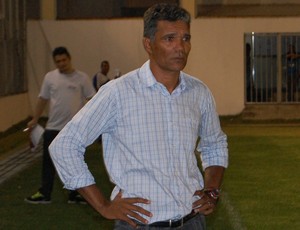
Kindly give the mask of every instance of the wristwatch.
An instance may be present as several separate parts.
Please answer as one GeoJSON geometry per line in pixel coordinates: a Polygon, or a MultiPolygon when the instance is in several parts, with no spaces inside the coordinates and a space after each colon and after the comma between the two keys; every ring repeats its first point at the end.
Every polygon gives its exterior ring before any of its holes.
{"type": "Polygon", "coordinates": [[[204,189],[204,192],[207,196],[215,201],[216,204],[219,199],[221,190],[219,189],[204,189]]]}

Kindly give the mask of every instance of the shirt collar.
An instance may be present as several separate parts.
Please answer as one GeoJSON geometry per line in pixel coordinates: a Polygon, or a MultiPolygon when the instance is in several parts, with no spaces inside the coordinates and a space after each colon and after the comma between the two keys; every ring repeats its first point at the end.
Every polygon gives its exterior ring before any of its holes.
{"type": "Polygon", "coordinates": [[[146,87],[150,87],[156,84],[157,82],[155,78],[150,69],[150,60],[149,60],[145,62],[138,71],[138,76],[142,84],[143,83],[146,87]]]}
{"type": "MultiPolygon", "coordinates": [[[[158,83],[150,69],[150,60],[149,60],[145,62],[138,71],[138,76],[141,82],[147,87],[151,87],[157,84],[159,84],[158,83]]],[[[181,92],[186,89],[187,86],[184,72],[181,71],[180,74],[179,80],[179,84],[175,90],[181,92]]]]}

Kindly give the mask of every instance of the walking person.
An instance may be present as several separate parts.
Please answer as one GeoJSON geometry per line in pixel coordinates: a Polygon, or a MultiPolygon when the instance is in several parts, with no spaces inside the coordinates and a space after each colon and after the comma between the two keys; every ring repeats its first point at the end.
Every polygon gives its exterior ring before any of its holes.
{"type": "MultiPolygon", "coordinates": [[[[87,74],[73,68],[71,61],[71,57],[68,51],[65,47],[58,47],[53,50],[52,55],[55,64],[57,68],[54,70],[49,72],[45,75],[39,95],[38,100],[33,118],[27,125],[30,130],[35,126],[36,126],[40,117],[49,102],[49,113],[45,131],[43,135],[43,153],[42,176],[41,188],[34,194],[24,199],[27,203],[40,204],[46,204],[51,203],[51,196],[55,175],[55,169],[49,154],[48,148],[51,142],[65,125],[95,93],[92,83],[87,74]]],[[[74,190],[69,193],[69,203],[84,203],[85,201],[78,193],[78,192],[74,190]]]]}
{"type": "Polygon", "coordinates": [[[296,51],[296,47],[294,45],[290,44],[289,43],[288,49],[287,56],[286,54],[287,64],[287,74],[286,79],[287,97],[287,101],[290,102],[298,101],[297,96],[298,96],[297,91],[299,78],[299,74],[298,63],[300,56],[296,51]]]}
{"type": "Polygon", "coordinates": [[[143,45],[150,58],[141,67],[103,86],[87,105],[75,115],[73,120],[69,122],[50,145],[50,153],[57,170],[67,189],[77,189],[80,193],[99,214],[106,218],[115,220],[115,230],[128,229],[167,229],[172,228],[190,230],[198,230],[205,229],[205,216],[213,212],[217,207],[223,175],[228,163],[227,137],[221,129],[212,94],[204,83],[182,71],[186,65],[191,46],[190,15],[186,10],[176,5],[160,3],[149,8],[144,15],[144,32],[143,45]],[[101,133],[103,140],[103,154],[106,167],[111,180],[115,185],[109,200],[104,196],[87,167],[83,159],[85,148],[92,143],[101,133]],[[199,137],[200,141],[196,148],[201,154],[203,175],[198,167],[194,151],[199,137]]]}

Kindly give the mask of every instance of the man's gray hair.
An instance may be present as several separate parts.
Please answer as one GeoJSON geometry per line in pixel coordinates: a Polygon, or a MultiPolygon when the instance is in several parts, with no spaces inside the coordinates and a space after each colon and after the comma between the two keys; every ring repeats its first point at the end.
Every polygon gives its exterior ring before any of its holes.
{"type": "Polygon", "coordinates": [[[184,22],[188,24],[189,27],[190,25],[191,17],[189,13],[184,9],[175,4],[159,3],[158,3],[149,8],[144,14],[144,37],[150,38],[151,40],[154,38],[157,28],[157,22],[163,20],[170,21],[174,22],[179,20],[184,22]]]}

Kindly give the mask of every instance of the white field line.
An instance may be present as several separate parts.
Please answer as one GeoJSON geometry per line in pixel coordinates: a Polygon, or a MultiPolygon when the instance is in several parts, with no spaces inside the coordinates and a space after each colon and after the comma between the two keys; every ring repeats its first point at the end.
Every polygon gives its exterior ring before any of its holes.
{"type": "Polygon", "coordinates": [[[231,203],[228,194],[225,192],[223,192],[222,195],[222,202],[225,206],[225,208],[228,214],[230,222],[233,228],[233,230],[247,230],[247,227],[243,226],[242,221],[240,217],[238,212],[235,209],[231,203]]]}

